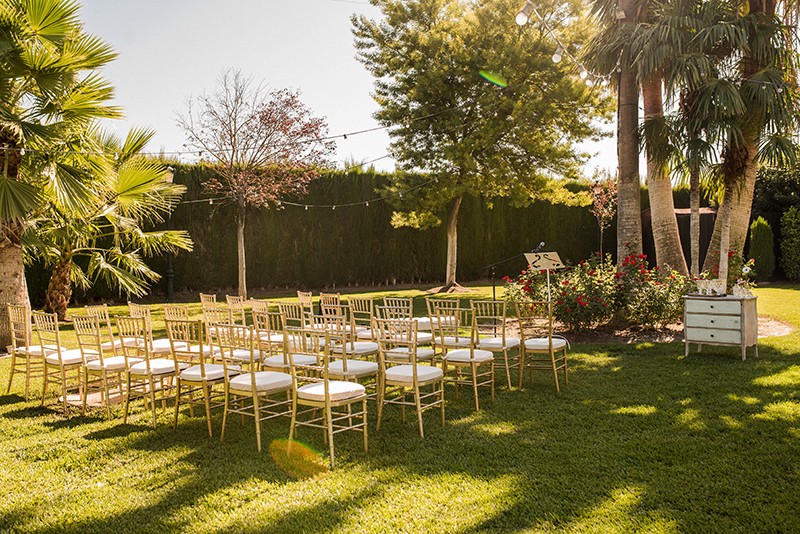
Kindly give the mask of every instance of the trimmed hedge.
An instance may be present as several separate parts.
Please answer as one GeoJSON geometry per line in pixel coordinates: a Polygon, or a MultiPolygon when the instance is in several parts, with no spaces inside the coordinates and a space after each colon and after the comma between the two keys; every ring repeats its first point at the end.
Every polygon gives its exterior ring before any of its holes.
{"type": "Polygon", "coordinates": [[[750,235],[748,257],[755,261],[755,280],[760,282],[769,280],[773,276],[775,269],[774,236],[772,229],[768,222],[760,216],[754,220],[750,226],[750,235]]]}

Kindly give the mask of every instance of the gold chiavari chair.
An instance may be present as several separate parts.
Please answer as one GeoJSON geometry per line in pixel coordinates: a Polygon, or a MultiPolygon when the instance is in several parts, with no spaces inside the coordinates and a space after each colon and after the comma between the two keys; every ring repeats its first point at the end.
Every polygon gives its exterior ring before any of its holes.
{"type": "MultiPolygon", "coordinates": [[[[323,429],[330,454],[331,469],[335,467],[334,434],[346,431],[354,431],[363,433],[363,442],[365,453],[368,449],[367,396],[364,386],[356,382],[337,380],[332,379],[329,370],[331,360],[330,347],[332,343],[327,332],[323,332],[323,346],[319,363],[312,365],[301,365],[293,361],[294,356],[293,351],[289,351],[293,396],[292,419],[289,437],[290,442],[296,438],[298,426],[304,426],[323,429]],[[360,404],[360,408],[354,411],[352,406],[360,404]]],[[[306,331],[303,339],[318,340],[319,331],[311,329],[306,331]]]]}
{"type": "Polygon", "coordinates": [[[350,331],[357,340],[375,341],[371,328],[375,312],[375,308],[374,299],[370,297],[360,297],[350,296],[347,301],[349,311],[350,325],[350,331]]]}
{"type": "MultiPolygon", "coordinates": [[[[455,309],[459,308],[460,304],[458,299],[431,298],[429,297],[425,299],[428,316],[428,321],[418,320],[418,330],[423,322],[427,325],[429,325],[429,329],[433,335],[431,342],[435,352],[441,357],[444,353],[444,347],[437,341],[436,328],[439,319],[437,313],[438,308],[455,309]]],[[[446,316],[443,320],[450,320],[446,316]]]]}
{"type": "Polygon", "coordinates": [[[297,294],[299,303],[303,310],[303,314],[314,314],[313,292],[307,291],[299,291],[298,289],[297,294]]]}
{"type": "MultiPolygon", "coordinates": [[[[82,390],[81,369],[86,362],[80,349],[66,349],[62,346],[57,314],[34,311],[32,314],[37,333],[40,341],[40,346],[44,348],[44,375],[41,405],[45,403],[48,384],[52,381],[60,386],[65,416],[69,414],[69,406],[68,395],[70,391],[77,391],[79,398],[84,394],[82,390]],[[69,383],[70,378],[74,380],[73,384],[69,383]],[[52,349],[48,347],[56,347],[52,349]]],[[[100,355],[94,354],[90,359],[96,359],[100,355]]]]}
{"type": "Polygon", "coordinates": [[[212,338],[216,348],[222,355],[223,364],[227,368],[232,362],[241,360],[232,356],[243,351],[249,352],[249,371],[243,371],[235,376],[229,373],[225,382],[225,397],[221,439],[223,441],[228,417],[231,412],[254,417],[255,422],[257,447],[261,452],[261,425],[262,421],[278,417],[290,417],[292,412],[292,375],[282,372],[257,370],[259,364],[257,342],[254,327],[231,324],[220,324],[212,338]]]}
{"type": "Polygon", "coordinates": [[[377,394],[379,365],[376,360],[378,346],[377,342],[352,342],[352,337],[348,331],[344,317],[319,315],[311,317],[312,322],[310,330],[317,333],[318,340],[317,344],[321,349],[328,350],[331,355],[328,371],[332,378],[345,381],[349,380],[362,382],[370,391],[370,398],[377,394]]]}
{"type": "Polygon", "coordinates": [[[182,304],[164,304],[164,316],[165,320],[189,320],[190,314],[190,309],[188,305],[182,304]]]}
{"type": "Polygon", "coordinates": [[[128,303],[129,315],[132,317],[143,317],[148,330],[149,335],[148,339],[150,344],[149,350],[152,355],[158,357],[162,357],[167,356],[171,358],[172,349],[168,337],[156,338],[153,337],[152,323],[152,312],[149,306],[137,304],[129,301],[128,303]]]}
{"type": "Polygon", "coordinates": [[[435,342],[442,352],[442,368],[445,376],[445,380],[455,385],[457,394],[459,385],[471,385],[473,389],[476,412],[479,408],[478,387],[489,387],[491,392],[491,398],[494,402],[494,357],[492,352],[477,348],[477,334],[473,320],[471,308],[456,308],[448,306],[437,307],[434,303],[434,310],[436,314],[435,333],[435,342]],[[454,376],[448,378],[448,370],[451,366],[454,370],[454,376]]]}
{"type": "Polygon", "coordinates": [[[265,312],[269,311],[272,307],[272,303],[268,300],[254,299],[250,299],[252,312],[265,312]]]}
{"type": "Polygon", "coordinates": [[[510,370],[514,368],[521,373],[520,360],[520,339],[506,334],[507,315],[507,303],[503,301],[481,300],[474,300],[470,302],[475,329],[478,337],[477,349],[490,350],[493,354],[502,354],[508,389],[511,389],[511,375],[510,370]]]}
{"type": "Polygon", "coordinates": [[[320,292],[320,313],[323,315],[343,315],[346,310],[346,306],[343,305],[341,301],[341,295],[338,293],[328,293],[320,292]]]}
{"type": "Polygon", "coordinates": [[[21,305],[8,304],[7,309],[11,341],[11,362],[7,390],[7,394],[10,393],[15,372],[24,374],[25,380],[25,399],[29,401],[31,379],[44,377],[44,354],[46,349],[55,350],[55,346],[44,348],[40,345],[31,344],[32,327],[30,310],[27,306],[21,305]]]}
{"type": "Polygon", "coordinates": [[[152,412],[152,419],[153,429],[157,424],[157,413],[156,402],[160,400],[162,404],[162,409],[166,410],[166,401],[174,397],[175,392],[174,383],[177,372],[189,366],[184,363],[177,365],[173,358],[156,358],[151,349],[152,345],[151,331],[147,319],[144,315],[134,317],[116,317],[119,336],[123,338],[127,337],[135,339],[135,346],[123,345],[124,352],[129,361],[135,358],[142,360],[130,366],[126,373],[126,389],[124,413],[124,423],[127,423],[131,399],[143,397],[149,402],[152,412]]]}
{"type": "Polygon", "coordinates": [[[236,295],[226,295],[226,302],[230,311],[232,320],[236,324],[247,325],[245,305],[246,300],[244,297],[236,295]]]}
{"type": "Polygon", "coordinates": [[[99,318],[101,324],[103,341],[101,346],[104,353],[111,353],[115,356],[122,356],[122,347],[123,343],[132,343],[132,340],[121,339],[114,336],[109,310],[107,304],[89,305],[85,306],[86,315],[99,318]]]}
{"type": "MultiPolygon", "coordinates": [[[[380,380],[377,405],[377,429],[380,430],[384,405],[392,404],[401,406],[403,422],[405,419],[406,406],[415,407],[420,437],[424,438],[422,414],[425,410],[439,408],[441,412],[441,422],[444,427],[445,414],[443,370],[435,366],[418,364],[418,355],[416,323],[399,318],[395,319],[375,318],[373,322],[373,327],[379,346],[380,380]],[[413,396],[413,400],[407,399],[410,392],[413,396]]],[[[432,353],[432,349],[421,349],[428,350],[432,353]]]]}
{"type": "Polygon", "coordinates": [[[107,418],[111,420],[112,389],[116,388],[118,392],[118,401],[124,399],[123,378],[130,365],[142,362],[140,358],[133,358],[129,360],[121,348],[122,355],[105,356],[103,348],[103,325],[99,316],[88,316],[73,316],[73,323],[80,350],[86,363],[83,367],[83,399],[82,408],[85,415],[88,400],[93,390],[99,392],[101,405],[105,406],[107,418]]]}
{"type": "Polygon", "coordinates": [[[199,293],[200,303],[201,301],[201,307],[205,308],[207,306],[213,307],[217,305],[217,299],[215,294],[209,294],[199,293]]]}
{"type": "Polygon", "coordinates": [[[533,370],[540,370],[552,371],[555,381],[556,391],[560,392],[558,371],[563,370],[565,384],[568,384],[568,373],[567,350],[569,346],[567,339],[553,334],[553,317],[550,303],[543,301],[516,303],[521,340],[520,369],[519,387],[522,387],[523,369],[529,369],[531,383],[533,379],[533,370]]]}
{"type": "Polygon", "coordinates": [[[232,375],[238,373],[241,368],[213,363],[211,358],[213,351],[211,346],[207,344],[207,336],[203,329],[203,320],[173,319],[165,319],[168,337],[171,343],[176,375],[176,389],[175,412],[173,428],[177,428],[178,419],[181,402],[185,397],[189,405],[190,416],[194,415],[194,405],[201,403],[205,410],[209,437],[213,436],[212,423],[212,409],[224,407],[224,391],[214,391],[214,386],[224,383],[226,376],[226,372],[232,375]],[[198,392],[202,394],[199,400],[193,396],[198,392]]]}

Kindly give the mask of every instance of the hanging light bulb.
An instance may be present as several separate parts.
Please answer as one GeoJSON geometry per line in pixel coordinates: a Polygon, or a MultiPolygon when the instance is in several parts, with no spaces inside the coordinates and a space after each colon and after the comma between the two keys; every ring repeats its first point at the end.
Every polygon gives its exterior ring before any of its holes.
{"type": "Polygon", "coordinates": [[[559,63],[562,60],[564,49],[560,44],[552,57],[552,61],[555,63],[559,63]]]}
{"type": "Polygon", "coordinates": [[[213,199],[209,199],[209,205],[213,205],[213,199]]]}
{"type": "Polygon", "coordinates": [[[307,204],[305,207],[306,212],[307,210],[308,212],[309,207],[307,204]]]}
{"type": "Polygon", "coordinates": [[[589,75],[588,71],[584,68],[583,68],[580,73],[580,78],[583,79],[587,79],[588,75],[589,75]]]}
{"type": "Polygon", "coordinates": [[[365,204],[366,207],[369,207],[369,203],[368,200],[365,204]]]}
{"type": "Polygon", "coordinates": [[[336,208],[336,207],[334,204],[332,207],[332,210],[335,210],[336,208]]]}
{"type": "Polygon", "coordinates": [[[525,4],[516,16],[515,20],[517,25],[522,26],[526,25],[529,22],[531,13],[533,12],[533,6],[530,2],[526,2],[525,4]]]}

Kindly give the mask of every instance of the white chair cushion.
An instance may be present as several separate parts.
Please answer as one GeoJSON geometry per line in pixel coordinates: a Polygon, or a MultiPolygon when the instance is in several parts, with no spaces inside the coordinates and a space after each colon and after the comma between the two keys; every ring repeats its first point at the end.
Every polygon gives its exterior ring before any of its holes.
{"type": "MultiPolygon", "coordinates": [[[[399,365],[387,369],[385,376],[388,382],[408,384],[413,384],[413,371],[415,366],[409,365],[399,365]]],[[[438,367],[425,365],[416,365],[418,383],[425,383],[441,379],[443,375],[442,369],[438,367]]]]}
{"type": "Polygon", "coordinates": [[[284,341],[284,337],[282,333],[263,333],[258,337],[262,342],[271,343],[281,343],[284,341]]]}
{"type": "MultiPolygon", "coordinates": [[[[115,356],[111,357],[104,357],[102,365],[99,359],[87,363],[86,366],[89,370],[96,371],[102,370],[104,368],[108,371],[115,371],[124,370],[126,367],[126,361],[124,356],[115,356]]],[[[143,360],[139,358],[128,358],[128,364],[131,365],[137,364],[143,360]]]]}
{"type": "Polygon", "coordinates": [[[482,363],[490,361],[493,359],[493,353],[486,350],[475,349],[473,352],[475,358],[471,359],[471,354],[469,349],[456,349],[448,352],[444,357],[445,360],[449,362],[466,363],[470,363],[474,361],[478,363],[482,363]]]}
{"type": "Polygon", "coordinates": [[[414,318],[414,320],[417,324],[417,331],[423,331],[429,332],[432,330],[431,325],[432,327],[431,319],[428,317],[421,317],[417,318],[414,318]]]}
{"type": "MultiPolygon", "coordinates": [[[[292,354],[292,360],[295,365],[305,366],[312,365],[316,365],[318,361],[317,357],[311,355],[299,354],[292,354]]],[[[288,364],[285,364],[283,355],[277,355],[266,358],[263,363],[265,367],[272,368],[288,368],[288,364]]]]}
{"type": "MultiPolygon", "coordinates": [[[[388,360],[396,360],[409,361],[409,347],[395,347],[386,352],[385,355],[388,360]]],[[[417,360],[425,361],[431,359],[435,353],[433,349],[425,348],[417,348],[416,352],[417,360]]]]}
{"type": "MultiPolygon", "coordinates": [[[[208,381],[218,380],[225,377],[225,367],[220,364],[205,364],[205,380],[208,381]]],[[[197,382],[203,381],[202,368],[198,365],[194,365],[180,372],[180,378],[188,381],[197,382]]],[[[229,377],[239,373],[241,369],[240,367],[232,365],[228,367],[229,377]]]]}
{"type": "MultiPolygon", "coordinates": [[[[44,346],[44,351],[41,345],[30,345],[27,349],[23,346],[18,347],[17,351],[21,353],[26,353],[31,356],[41,357],[44,352],[51,353],[55,353],[58,347],[54,345],[48,345],[44,346]]],[[[62,352],[68,350],[62,347],[61,350],[62,352]]]]}
{"type": "MultiPolygon", "coordinates": [[[[255,373],[255,391],[259,393],[270,393],[289,389],[292,385],[292,377],[288,373],[269,371],[259,371],[255,373]]],[[[230,379],[228,383],[231,390],[253,392],[251,373],[244,373],[230,379]]]]}
{"type": "MultiPolygon", "coordinates": [[[[344,345],[345,349],[345,354],[352,355],[363,355],[374,354],[378,352],[378,343],[367,341],[357,341],[355,342],[349,342],[344,345]]],[[[342,353],[342,346],[337,346],[332,349],[334,353],[342,353]]]]}
{"type": "Polygon", "coordinates": [[[377,363],[368,361],[347,359],[347,370],[345,376],[344,367],[344,360],[339,360],[329,363],[329,375],[336,377],[352,377],[357,378],[377,374],[379,367],[377,363]]]}
{"type": "MultiPolygon", "coordinates": [[[[212,347],[208,345],[202,344],[202,351],[204,356],[219,356],[220,352],[216,347],[212,347]]],[[[199,355],[200,353],[200,349],[201,345],[195,345],[189,346],[189,352],[199,355]]],[[[180,350],[185,350],[183,349],[177,349],[180,350]]]]}
{"type": "MultiPolygon", "coordinates": [[[[157,375],[166,374],[175,372],[175,363],[173,359],[157,358],[150,360],[150,374],[157,375]]],[[[147,375],[147,362],[143,361],[130,366],[130,371],[132,374],[139,375],[147,375]]],[[[184,369],[188,367],[188,363],[180,362],[179,365],[179,369],[184,369]]]]}
{"type": "MultiPolygon", "coordinates": [[[[61,355],[61,364],[66,366],[84,363],[83,357],[81,351],[77,349],[62,350],[60,357],[61,355]]],[[[59,355],[55,351],[51,354],[48,354],[45,358],[48,364],[59,365],[59,355]]],[[[87,362],[100,358],[96,353],[87,351],[86,358],[87,362]]]]}
{"type": "MultiPolygon", "coordinates": [[[[119,339],[115,339],[112,341],[108,341],[101,343],[101,349],[105,352],[111,351],[114,349],[121,349],[123,345],[123,340],[119,339]]],[[[128,341],[127,347],[135,346],[133,338],[126,338],[128,341]]]]}
{"type": "MultiPolygon", "coordinates": [[[[355,382],[339,381],[329,381],[328,385],[330,400],[335,402],[354,398],[358,398],[366,394],[365,386],[355,382]]],[[[318,402],[325,402],[325,391],[323,382],[317,382],[301,386],[297,390],[297,398],[318,402]]]]}
{"type": "Polygon", "coordinates": [[[423,332],[417,331],[417,343],[420,345],[427,345],[432,343],[434,337],[432,333],[428,332],[423,332]]]}
{"type": "Polygon", "coordinates": [[[370,329],[365,328],[359,329],[357,327],[356,338],[362,340],[371,340],[373,339],[372,330],[370,329]]]}
{"type": "MultiPolygon", "coordinates": [[[[458,336],[460,337],[444,336],[443,342],[445,346],[469,347],[471,343],[471,338],[468,336],[458,336]]],[[[442,341],[442,338],[438,337],[434,339],[438,343],[442,341]]]]}
{"type": "MultiPolygon", "coordinates": [[[[531,338],[525,340],[525,349],[532,351],[549,352],[549,343],[548,338],[545,337],[541,338],[531,338]]],[[[553,350],[559,350],[567,346],[567,341],[562,338],[553,337],[552,340],[553,350]]]]}
{"type": "MultiPolygon", "coordinates": [[[[233,351],[225,350],[223,352],[226,357],[236,361],[245,362],[250,362],[250,350],[246,349],[234,349],[233,351]]],[[[257,350],[255,350],[253,355],[254,361],[260,361],[261,353],[257,350]]]]}
{"type": "MultiPolygon", "coordinates": [[[[152,340],[151,353],[159,355],[162,354],[172,354],[172,347],[168,338],[159,338],[152,340]]],[[[176,342],[176,350],[187,350],[188,344],[184,342],[176,342]]]]}
{"type": "Polygon", "coordinates": [[[505,338],[505,346],[503,343],[503,337],[492,337],[490,338],[481,338],[477,346],[478,348],[488,350],[504,350],[518,347],[520,345],[520,341],[518,338],[508,337],[505,338]]]}

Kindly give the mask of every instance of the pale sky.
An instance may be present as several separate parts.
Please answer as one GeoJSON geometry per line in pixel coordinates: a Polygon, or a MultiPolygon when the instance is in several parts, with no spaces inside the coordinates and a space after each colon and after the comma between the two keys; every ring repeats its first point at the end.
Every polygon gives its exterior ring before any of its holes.
{"type": "MultiPolygon", "coordinates": [[[[378,19],[380,12],[366,1],[351,0],[82,0],[82,15],[87,31],[111,43],[119,57],[104,69],[104,74],[116,89],[115,103],[125,109],[126,119],[114,125],[121,136],[133,126],[153,127],[157,133],[147,150],[168,152],[184,150],[185,136],[176,123],[177,114],[186,112],[189,96],[213,91],[218,77],[225,68],[238,69],[270,88],[292,87],[302,91],[301,99],[317,115],[327,117],[330,135],[344,134],[379,126],[372,116],[378,107],[371,97],[373,78],[355,58],[350,18],[354,12],[378,19]]],[[[336,139],[337,151],[333,158],[340,167],[345,160],[368,161],[387,155],[389,138],[384,130],[336,139]]],[[[598,166],[614,171],[616,167],[616,144],[612,138],[599,143],[586,144],[584,150],[600,153],[587,164],[587,172],[598,166]]],[[[389,157],[373,163],[380,170],[392,170],[395,164],[389,157]]]]}

